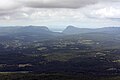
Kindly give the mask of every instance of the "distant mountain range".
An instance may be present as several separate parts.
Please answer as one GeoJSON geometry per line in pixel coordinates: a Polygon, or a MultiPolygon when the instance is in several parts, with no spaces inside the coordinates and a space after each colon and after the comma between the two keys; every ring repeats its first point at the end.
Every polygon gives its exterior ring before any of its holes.
{"type": "Polygon", "coordinates": [[[23,27],[17,26],[15,27],[0,27],[0,41],[9,40],[16,40],[29,41],[42,40],[51,39],[55,39],[61,36],[63,37],[67,35],[77,35],[82,36],[87,38],[90,37],[88,38],[94,37],[95,39],[100,37],[102,35],[103,38],[103,35],[105,40],[109,35],[109,39],[118,38],[116,39],[120,40],[120,27],[111,27],[99,28],[95,29],[85,28],[79,28],[72,26],[67,26],[67,28],[61,32],[54,32],[50,30],[45,26],[25,26],[23,27]]]}
{"type": "Polygon", "coordinates": [[[108,33],[115,34],[118,33],[116,34],[120,33],[120,27],[107,27],[94,29],[86,28],[78,28],[73,26],[69,26],[62,32],[65,34],[77,34],[90,33],[96,32],[101,33],[108,33]]]}
{"type": "Polygon", "coordinates": [[[54,32],[48,29],[48,27],[44,26],[35,26],[29,25],[31,26],[14,26],[4,27],[0,27],[0,35],[12,34],[11,33],[13,34],[14,32],[15,34],[22,33],[26,33],[37,34],[41,34],[42,33],[55,35],[60,33],[67,34],[79,34],[88,33],[95,32],[110,33],[120,33],[120,27],[110,27],[98,28],[94,29],[88,28],[79,28],[71,25],[66,27],[66,29],[65,29],[61,32],[54,32]]]}
{"type": "Polygon", "coordinates": [[[7,40],[11,40],[11,39],[15,40],[16,39],[26,41],[42,40],[50,39],[60,35],[62,33],[54,32],[50,31],[46,26],[29,26],[21,27],[18,26],[14,27],[0,27],[0,40],[4,40],[2,41],[7,40]]]}

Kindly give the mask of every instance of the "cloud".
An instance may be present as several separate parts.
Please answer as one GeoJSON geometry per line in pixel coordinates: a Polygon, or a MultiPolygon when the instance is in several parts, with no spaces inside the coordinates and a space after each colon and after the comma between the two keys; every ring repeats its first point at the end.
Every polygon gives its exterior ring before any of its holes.
{"type": "Polygon", "coordinates": [[[35,8],[79,8],[89,4],[92,4],[98,2],[97,0],[88,0],[90,1],[86,0],[21,0],[19,1],[25,5],[25,6],[35,8]]]}
{"type": "MultiPolygon", "coordinates": [[[[67,23],[71,23],[73,22],[78,23],[78,24],[83,22],[84,23],[89,21],[90,20],[94,19],[93,22],[98,20],[100,22],[101,19],[105,19],[104,20],[108,19],[112,20],[116,20],[120,19],[120,0],[0,0],[0,21],[4,21],[5,23],[18,21],[19,22],[26,24],[25,21],[29,21],[29,23],[49,23],[53,24],[59,22],[63,23],[63,24],[67,23]]],[[[16,24],[15,22],[14,24],[16,24]]]]}
{"type": "Polygon", "coordinates": [[[18,8],[19,4],[19,3],[14,0],[0,0],[0,9],[1,11],[14,9],[18,8]]]}
{"type": "Polygon", "coordinates": [[[35,8],[79,8],[89,5],[101,2],[119,2],[120,0],[19,0],[20,3],[24,4],[24,6],[35,8]]]}
{"type": "Polygon", "coordinates": [[[110,19],[116,18],[120,18],[120,9],[117,9],[113,7],[105,7],[107,8],[103,8],[92,12],[91,14],[95,16],[93,17],[100,18],[112,18],[110,19]]]}
{"type": "Polygon", "coordinates": [[[120,19],[120,2],[114,2],[110,3],[100,3],[93,5],[90,6],[88,7],[83,8],[88,10],[87,11],[85,10],[83,11],[86,16],[90,18],[103,19],[120,19]]]}
{"type": "MultiPolygon", "coordinates": [[[[49,16],[54,14],[54,12],[50,12],[55,8],[68,8],[71,9],[82,7],[88,4],[92,4],[96,1],[92,0],[89,0],[89,2],[85,0],[0,0],[0,16],[2,20],[7,19],[6,16],[10,18],[8,19],[23,19],[25,16],[25,18],[30,17],[28,18],[33,18],[33,16],[38,19],[39,17],[43,16],[43,14],[47,16],[48,13],[49,15],[49,16]],[[41,10],[42,8],[46,10],[47,12],[47,14],[45,11],[41,10]],[[51,10],[47,10],[47,9],[51,8],[51,10]],[[21,17],[23,18],[20,18],[21,17]]],[[[57,12],[56,16],[62,14],[58,9],[56,9],[56,14],[57,12]]],[[[68,12],[66,16],[70,14],[68,12]]],[[[59,10],[63,11],[61,9],[59,10]]],[[[72,10],[70,11],[74,12],[72,10]]]]}

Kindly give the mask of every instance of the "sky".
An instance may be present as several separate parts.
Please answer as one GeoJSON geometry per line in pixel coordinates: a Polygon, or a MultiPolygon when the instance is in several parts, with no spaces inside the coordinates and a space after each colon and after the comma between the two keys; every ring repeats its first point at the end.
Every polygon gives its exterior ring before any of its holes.
{"type": "Polygon", "coordinates": [[[23,26],[28,25],[47,26],[52,29],[62,29],[69,25],[71,25],[82,28],[90,28],[109,27],[119,27],[120,25],[120,0],[0,0],[0,26],[23,26]]]}

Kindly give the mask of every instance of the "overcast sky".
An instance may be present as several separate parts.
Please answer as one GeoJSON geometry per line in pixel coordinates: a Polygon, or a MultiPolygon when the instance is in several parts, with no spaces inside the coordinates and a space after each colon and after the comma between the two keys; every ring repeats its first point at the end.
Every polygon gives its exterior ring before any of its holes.
{"type": "Polygon", "coordinates": [[[92,28],[103,27],[116,26],[120,26],[120,0],[0,0],[0,24],[1,26],[20,25],[44,25],[49,27],[50,28],[64,28],[68,25],[73,25],[79,27],[88,27],[92,28]]]}

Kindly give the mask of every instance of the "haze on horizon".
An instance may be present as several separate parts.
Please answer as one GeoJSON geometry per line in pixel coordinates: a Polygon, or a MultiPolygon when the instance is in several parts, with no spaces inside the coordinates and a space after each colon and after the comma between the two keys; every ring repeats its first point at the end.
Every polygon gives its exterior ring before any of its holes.
{"type": "Polygon", "coordinates": [[[50,28],[51,29],[62,29],[66,27],[68,25],[72,25],[77,27],[88,28],[100,28],[98,27],[120,26],[120,0],[0,0],[0,26],[12,26],[31,25],[44,25],[50,28]]]}

